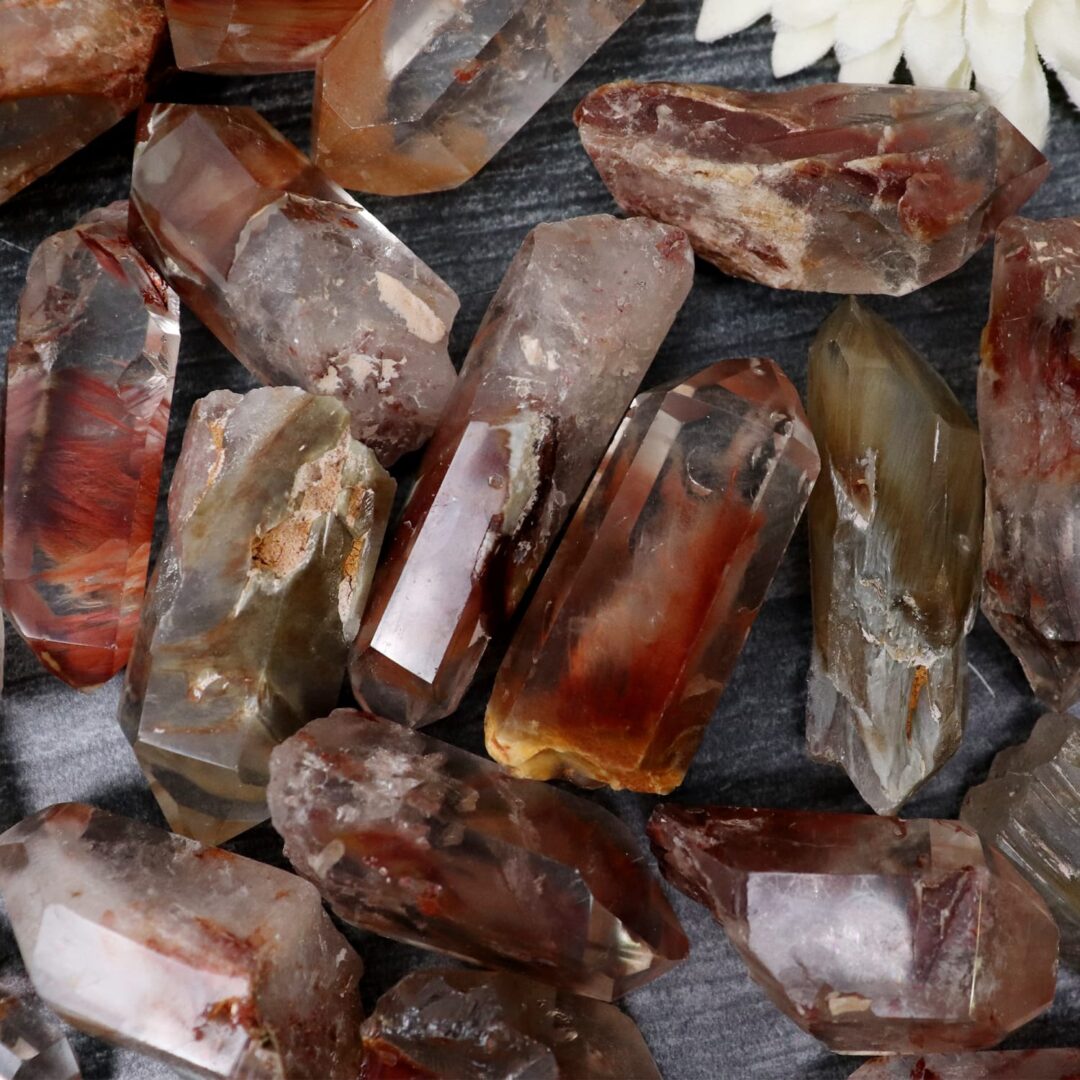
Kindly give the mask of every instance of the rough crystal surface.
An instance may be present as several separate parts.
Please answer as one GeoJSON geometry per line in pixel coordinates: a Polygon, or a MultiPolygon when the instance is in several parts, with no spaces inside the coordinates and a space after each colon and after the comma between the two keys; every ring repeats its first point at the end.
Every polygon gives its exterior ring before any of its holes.
{"type": "Polygon", "coordinates": [[[0,1080],[80,1080],[80,1071],[70,1046],[57,1019],[33,992],[26,979],[0,978],[0,1080]]]}
{"type": "Polygon", "coordinates": [[[421,465],[419,478],[387,550],[351,661],[352,686],[360,702],[376,714],[418,726],[450,714],[460,702],[491,640],[501,636],[553,539],[584,488],[693,283],[692,253],[682,231],[641,219],[622,221],[603,215],[541,225],[529,235],[493,299],[463,367],[459,384],[421,465]]]}
{"type": "Polygon", "coordinates": [[[954,753],[962,735],[966,706],[966,637],[976,615],[983,491],[979,434],[945,383],[886,321],[848,300],[826,321],[811,349],[807,411],[822,457],[822,474],[809,503],[811,574],[815,627],[807,726],[811,756],[842,765],[866,801],[879,813],[893,812],[954,753]]]}
{"type": "Polygon", "coordinates": [[[716,363],[685,381],[642,394],[633,403],[537,591],[502,664],[484,725],[490,754],[520,775],[540,779],[558,778],[664,793],[682,782],[801,513],[818,472],[818,454],[795,389],[772,360],[737,360],[716,363]]]}
{"type": "Polygon", "coordinates": [[[881,1058],[867,1063],[851,1075],[851,1080],[1075,1080],[1080,1074],[1080,1049],[1026,1049],[1011,1051],[996,1051],[954,1055],[926,1054],[918,1056],[881,1058]]]}
{"type": "Polygon", "coordinates": [[[179,299],[133,247],[127,236],[127,204],[122,202],[86,214],[73,228],[46,238],[31,259],[8,364],[5,428],[4,523],[4,605],[14,625],[48,669],[75,687],[88,688],[107,681],[126,664],[138,621],[145,585],[179,342],[179,299]]]}
{"type": "Polygon", "coordinates": [[[660,1080],[660,1074],[635,1023],[614,1005],[566,993],[513,974],[455,969],[431,969],[411,973],[384,995],[362,1028],[366,1053],[363,1080],[557,1080],[660,1080]]]}
{"type": "Polygon", "coordinates": [[[959,822],[725,807],[685,808],[668,805],[654,811],[648,830],[667,879],[711,910],[772,1002],[806,1031],[840,1053],[942,1053],[987,1048],[1049,1007],[1055,992],[1058,930],[1039,896],[1005,857],[959,822]]]}
{"type": "Polygon", "coordinates": [[[1038,720],[1027,743],[1001,751],[996,757],[986,781],[967,792],[960,818],[1012,859],[1043,896],[1054,913],[1062,935],[1062,952],[1080,960],[1080,720],[1071,715],[1049,714],[1038,720]]]}
{"type": "Polygon", "coordinates": [[[609,1000],[653,980],[686,956],[688,945],[677,920],[627,828],[610,813],[585,800],[540,783],[513,778],[491,762],[390,721],[340,709],[327,718],[315,721],[273,751],[269,794],[273,825],[284,838],[286,853],[296,870],[313,881],[341,918],[375,932],[489,966],[509,969],[589,996],[609,1000]]]}
{"type": "Polygon", "coordinates": [[[394,484],[368,449],[350,438],[347,412],[337,401],[291,388],[266,388],[240,395],[220,390],[195,403],[170,491],[168,538],[153,577],[121,701],[120,722],[174,831],[218,844],[264,819],[269,753],[274,744],[335,705],[344,675],[348,644],[355,637],[393,497],[394,484]]]}
{"type": "Polygon", "coordinates": [[[319,63],[316,85],[314,136],[316,162],[346,187],[389,195],[416,194],[455,187],[475,175],[526,123],[641,4],[644,0],[572,0],[554,5],[545,0],[370,0],[341,32],[319,63]]]}
{"type": "Polygon", "coordinates": [[[0,64],[0,204],[108,129],[145,99],[146,75],[165,29],[165,15],[159,0],[0,0],[0,39],[4,55],[0,64]]]}
{"type": "Polygon", "coordinates": [[[190,1076],[274,1080],[289,1077],[354,1080],[359,1068],[361,1011],[356,987],[362,963],[325,913],[315,890],[292,874],[84,805],[64,804],[36,813],[0,837],[0,887],[22,956],[39,995],[69,1023],[92,1034],[134,1047],[190,1076]]]}
{"type": "Polygon", "coordinates": [[[423,444],[435,427],[457,379],[448,354],[448,335],[459,305],[456,294],[385,227],[317,169],[254,110],[235,107],[157,105],[142,112],[132,178],[132,236],[196,314],[252,373],[267,385],[293,385],[341,399],[351,414],[353,435],[377,452],[385,465],[423,444]]]}
{"type": "Polygon", "coordinates": [[[845,293],[907,294],[956,270],[1034,193],[1049,171],[1047,160],[1001,115],[974,92],[895,86],[817,85],[784,92],[749,93],[708,86],[621,82],[598,88],[580,104],[576,117],[583,143],[607,186],[624,209],[684,227],[698,253],[726,272],[778,288],[845,293]]]}
{"type": "Polygon", "coordinates": [[[313,69],[335,36],[363,4],[363,0],[240,0],[165,0],[172,46],[178,65],[181,69],[220,74],[255,74],[313,69]]]}
{"type": "Polygon", "coordinates": [[[1019,658],[1035,693],[1052,708],[1066,709],[1080,701],[1080,431],[1080,219],[1036,221],[1013,218],[1000,227],[996,245],[990,319],[984,334],[978,393],[978,408],[987,478],[983,611],[1019,658]]]}

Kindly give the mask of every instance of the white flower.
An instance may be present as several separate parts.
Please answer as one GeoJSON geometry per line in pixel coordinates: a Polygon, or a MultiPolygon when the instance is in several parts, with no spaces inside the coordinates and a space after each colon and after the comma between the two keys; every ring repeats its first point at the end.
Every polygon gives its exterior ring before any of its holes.
{"type": "Polygon", "coordinates": [[[696,35],[700,41],[716,41],[771,14],[775,33],[772,61],[775,76],[782,77],[808,67],[834,48],[840,63],[840,80],[847,82],[884,83],[892,79],[902,55],[916,83],[929,86],[968,88],[974,75],[977,88],[1038,146],[1044,144],[1048,131],[1050,111],[1048,88],[1039,57],[1054,70],[1074,103],[1080,108],[1080,0],[704,0],[696,35]]]}

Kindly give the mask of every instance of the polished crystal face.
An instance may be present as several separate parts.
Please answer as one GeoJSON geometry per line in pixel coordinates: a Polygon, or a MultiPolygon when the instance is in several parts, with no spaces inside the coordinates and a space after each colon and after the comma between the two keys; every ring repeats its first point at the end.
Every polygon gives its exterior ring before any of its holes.
{"type": "Polygon", "coordinates": [[[1007,859],[960,822],[723,807],[689,808],[666,805],[654,811],[647,829],[667,880],[712,911],[756,980],[778,1008],[831,1049],[841,1053],[941,1053],[988,1048],[1050,1006],[1055,989],[1059,932],[1043,901],[1007,859]]]}
{"type": "Polygon", "coordinates": [[[632,405],[535,594],[502,664],[486,717],[487,746],[492,756],[520,775],[665,793],[680,783],[715,708],[818,474],[818,455],[796,391],[772,360],[722,360],[684,381],[640,395],[632,405]]]}
{"type": "Polygon", "coordinates": [[[394,485],[371,451],[350,437],[348,414],[338,401],[286,387],[254,390],[243,396],[220,390],[195,403],[169,493],[169,534],[155,571],[121,700],[120,721],[172,829],[210,843],[219,843],[265,819],[269,752],[275,744],[336,703],[344,677],[348,646],[359,624],[393,499],[394,485]]]}
{"type": "Polygon", "coordinates": [[[4,606],[13,624],[48,669],[73,686],[89,689],[108,680],[127,663],[143,599],[179,343],[179,300],[127,238],[127,204],[122,202],[86,214],[73,228],[46,238],[32,257],[20,303],[14,343],[9,354],[4,423],[4,606]]]}
{"type": "Polygon", "coordinates": [[[809,504],[814,637],[807,718],[807,740],[812,756],[843,766],[865,800],[879,813],[893,812],[953,754],[961,740],[966,709],[965,639],[975,617],[984,495],[978,432],[945,383],[887,322],[849,299],[824,323],[811,349],[807,411],[822,457],[822,475],[809,504]]]}
{"type": "Polygon", "coordinates": [[[703,85],[621,82],[598,88],[580,104],[576,116],[583,143],[607,186],[625,210],[684,227],[698,253],[728,273],[779,288],[842,293],[907,294],[956,270],[1034,193],[1049,172],[1047,159],[976,92],[896,86],[816,85],[783,92],[750,93],[703,85]]]}
{"type": "Polygon", "coordinates": [[[284,838],[286,854],[298,872],[313,881],[341,918],[371,931],[482,964],[503,968],[592,997],[609,1001],[658,977],[686,956],[688,945],[677,920],[625,824],[595,804],[541,783],[513,778],[494,763],[392,722],[350,710],[341,710],[311,724],[273,751],[269,797],[274,826],[284,838]]]}
{"type": "Polygon", "coordinates": [[[682,231],[642,219],[623,221],[600,215],[538,226],[526,239],[493,299],[464,364],[458,386],[422,462],[417,482],[383,561],[349,666],[356,699],[371,712],[419,727],[456,710],[491,640],[500,640],[546,552],[587,483],[691,287],[693,256],[682,231]]]}

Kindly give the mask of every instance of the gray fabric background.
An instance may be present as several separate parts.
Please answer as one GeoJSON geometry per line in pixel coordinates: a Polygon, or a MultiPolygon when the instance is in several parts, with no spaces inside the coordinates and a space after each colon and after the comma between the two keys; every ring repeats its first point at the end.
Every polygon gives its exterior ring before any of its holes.
{"type": "MultiPolygon", "coordinates": [[[[570,118],[574,104],[594,85],[618,77],[683,79],[762,88],[772,85],[766,24],[714,46],[692,40],[698,0],[651,0],[477,179],[453,193],[405,200],[370,199],[367,205],[461,294],[462,308],[453,336],[453,356],[460,361],[500,276],[528,229],[541,221],[614,209],[579,144],[570,118]]],[[[857,811],[865,809],[843,773],[807,761],[803,741],[804,686],[811,632],[804,528],[799,529],[696,761],[675,799],[687,803],[716,802],[857,811]]],[[[683,967],[630,997],[624,1005],[638,1021],[667,1080],[779,1080],[846,1077],[858,1063],[831,1054],[772,1008],[705,911],[676,893],[672,899],[694,946],[683,967]]],[[[55,800],[81,800],[160,824],[159,813],[114,720],[120,681],[83,696],[43,673],[9,629],[6,692],[0,724],[0,830],[55,800]]],[[[765,355],[776,358],[804,393],[807,346],[815,329],[837,301],[829,296],[777,292],[731,279],[701,265],[697,286],[645,382],[652,386],[726,356],[765,355]]],[[[0,208],[0,349],[11,343],[17,299],[31,250],[49,233],[69,226],[81,213],[126,194],[133,127],[129,120],[0,208]]],[[[1009,651],[980,618],[969,644],[972,668],[969,734],[960,752],[906,809],[907,816],[955,816],[967,786],[982,779],[996,750],[1024,738],[1040,711],[1009,651]]],[[[925,352],[973,414],[978,342],[987,306],[990,260],[986,250],[951,278],[905,299],[870,301],[925,352]]],[[[157,94],[162,99],[253,104],[303,147],[308,143],[310,76],[253,79],[176,78],[157,94]]],[[[248,389],[252,379],[193,318],[187,315],[168,447],[167,474],[178,451],[184,422],[194,400],[214,388],[248,389]]],[[[1053,176],[1027,209],[1034,217],[1076,214],[1080,185],[1080,120],[1054,83],[1053,176]]],[[[1055,1007],[1008,1041],[1010,1046],[1076,1045],[1080,1031],[1080,976],[1063,969],[1055,1007]]],[[[350,932],[368,967],[362,990],[367,1007],[409,968],[440,962],[437,957],[362,933],[350,932]]],[[[132,1053],[75,1035],[75,1047],[87,1077],[150,1080],[170,1071],[132,1053]]],[[[459,715],[431,729],[440,736],[479,751],[486,686],[479,686],[459,715]]],[[[639,832],[655,799],[601,793],[593,797],[615,809],[639,832]]],[[[280,846],[268,826],[235,841],[235,850],[280,863],[280,846]]],[[[9,928],[0,921],[0,955],[6,968],[18,964],[9,928]]],[[[836,68],[830,59],[792,82],[829,80],[836,68]]]]}

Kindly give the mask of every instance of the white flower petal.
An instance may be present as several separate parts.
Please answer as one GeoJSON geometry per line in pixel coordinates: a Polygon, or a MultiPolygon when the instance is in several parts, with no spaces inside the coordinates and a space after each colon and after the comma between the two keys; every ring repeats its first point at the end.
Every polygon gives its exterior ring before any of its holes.
{"type": "Polygon", "coordinates": [[[915,0],[915,10],[920,14],[926,16],[935,16],[944,12],[946,8],[955,7],[962,7],[962,0],[915,0]]]}
{"type": "Polygon", "coordinates": [[[967,59],[967,49],[963,33],[963,6],[961,0],[951,0],[935,14],[927,14],[917,10],[911,13],[904,28],[904,54],[913,78],[917,84],[935,87],[970,88],[971,69],[967,59]]]}
{"type": "Polygon", "coordinates": [[[696,39],[703,42],[712,42],[744,29],[769,13],[772,6],[772,0],[704,0],[697,25],[696,32],[696,39]]]}
{"type": "Polygon", "coordinates": [[[1026,18],[1021,16],[1003,15],[990,9],[988,0],[967,0],[964,29],[970,58],[977,82],[1001,95],[1007,95],[1024,74],[1029,44],[1026,18]]]}
{"type": "Polygon", "coordinates": [[[1037,146],[1044,146],[1048,132],[1050,115],[1050,99],[1045,75],[1032,37],[1025,35],[1027,39],[1024,64],[1020,77],[1007,86],[998,86],[984,78],[976,71],[977,87],[1023,134],[1037,146]]]}
{"type": "Polygon", "coordinates": [[[815,27],[837,15],[845,6],[848,0],[773,0],[772,13],[775,21],[787,28],[804,28],[815,27]]]}
{"type": "Polygon", "coordinates": [[[1029,23],[1039,51],[1046,62],[1061,76],[1067,75],[1080,79],[1080,0],[1037,0],[1031,11],[1029,23]]]}
{"type": "Polygon", "coordinates": [[[803,29],[776,25],[772,54],[772,65],[774,76],[781,79],[816,63],[833,47],[835,36],[834,22],[830,19],[816,26],[803,29]]]}
{"type": "Polygon", "coordinates": [[[1008,15],[1025,15],[1032,4],[1032,0],[987,0],[991,9],[1001,14],[1008,15]]]}
{"type": "Polygon", "coordinates": [[[847,56],[838,43],[837,54],[841,64],[838,81],[849,83],[885,84],[891,81],[894,75],[902,54],[902,36],[898,34],[894,40],[887,43],[875,51],[855,56],[847,56]]]}
{"type": "Polygon", "coordinates": [[[903,21],[910,7],[911,0],[851,0],[837,18],[836,31],[838,55],[841,49],[846,57],[852,58],[875,52],[894,41],[901,29],[903,21]]]}

